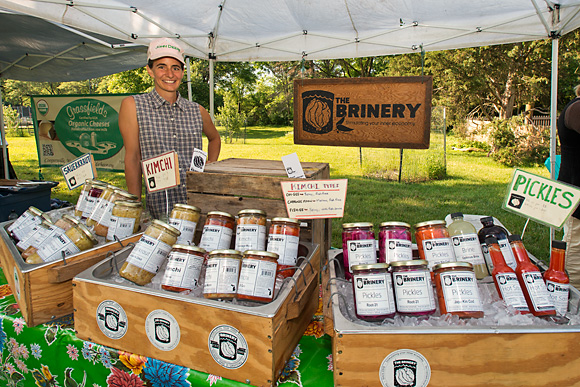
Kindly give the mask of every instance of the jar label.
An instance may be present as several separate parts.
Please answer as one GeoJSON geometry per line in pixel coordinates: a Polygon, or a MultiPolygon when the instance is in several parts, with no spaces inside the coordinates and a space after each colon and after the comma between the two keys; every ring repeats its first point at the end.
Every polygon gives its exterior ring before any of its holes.
{"type": "Polygon", "coordinates": [[[476,278],[474,272],[470,271],[453,271],[451,272],[444,272],[439,275],[441,287],[447,312],[478,311],[483,311],[476,278]]]}
{"type": "Polygon", "coordinates": [[[136,219],[132,218],[120,217],[112,215],[109,221],[109,227],[107,233],[106,240],[115,240],[115,235],[118,239],[122,239],[129,236],[133,234],[133,232],[135,225],[136,219]]]}
{"type": "Polygon", "coordinates": [[[208,260],[206,267],[206,273],[203,293],[206,294],[218,293],[223,294],[235,294],[237,291],[239,275],[240,260],[231,258],[212,258],[208,260]]]}
{"type": "Polygon", "coordinates": [[[209,252],[210,251],[218,249],[228,249],[230,246],[232,234],[232,229],[224,226],[214,225],[205,225],[203,229],[201,238],[199,246],[209,252]]]}
{"type": "Polygon", "coordinates": [[[112,211],[114,207],[114,204],[107,200],[103,200],[100,206],[99,205],[99,210],[97,214],[95,214],[93,219],[98,222],[101,226],[108,227],[110,226],[110,219],[112,215],[112,211]]]}
{"type": "Polygon", "coordinates": [[[80,252],[80,250],[66,234],[62,234],[60,235],[56,235],[38,248],[37,253],[43,261],[48,262],[57,260],[62,259],[63,253],[65,257],[80,252]]]}
{"type": "Polygon", "coordinates": [[[563,316],[567,313],[568,309],[569,288],[569,284],[564,284],[558,283],[548,280],[546,283],[546,287],[549,294],[552,302],[555,306],[557,313],[563,316]]]}
{"type": "Polygon", "coordinates": [[[374,239],[367,239],[365,240],[353,240],[347,241],[347,246],[348,268],[350,273],[352,273],[352,266],[356,265],[367,264],[372,264],[377,262],[376,255],[376,248],[374,239]]]}
{"type": "Polygon", "coordinates": [[[412,242],[408,240],[392,239],[386,239],[386,262],[388,263],[398,261],[405,261],[413,259],[412,254],[412,242]]]}
{"type": "Polygon", "coordinates": [[[278,262],[280,265],[295,266],[297,261],[298,250],[299,244],[299,237],[297,236],[278,234],[270,234],[268,238],[268,244],[267,251],[276,253],[279,255],[278,262]]]}
{"type": "Polygon", "coordinates": [[[486,243],[483,243],[479,246],[481,246],[482,254],[483,252],[485,262],[488,268],[489,273],[492,273],[494,268],[493,262],[491,258],[491,256],[489,252],[489,248],[488,248],[486,243]]]}
{"type": "Polygon", "coordinates": [[[554,305],[551,300],[547,290],[546,285],[540,272],[539,271],[535,272],[528,272],[522,273],[523,281],[524,282],[533,305],[536,311],[543,311],[554,310],[554,305]]]}
{"type": "MultiPolygon", "coordinates": [[[[26,211],[19,219],[24,218],[22,222],[19,222],[17,226],[12,228],[12,230],[9,230],[17,240],[21,240],[31,233],[33,228],[37,225],[41,223],[42,221],[41,217],[36,216],[29,214],[26,211]]],[[[11,225],[13,226],[19,221],[17,220],[11,225]]]]}
{"type": "Polygon", "coordinates": [[[27,238],[18,242],[16,245],[24,250],[31,246],[37,248],[41,245],[48,239],[56,235],[62,235],[65,231],[59,227],[52,225],[47,228],[38,226],[38,230],[37,231],[36,229],[34,233],[30,233],[30,238],[27,238]]]}
{"type": "Polygon", "coordinates": [[[198,223],[183,219],[170,218],[168,224],[178,229],[181,233],[176,242],[176,244],[184,244],[189,245],[193,243],[195,232],[198,223]]]}
{"type": "Polygon", "coordinates": [[[429,269],[431,269],[436,265],[442,263],[451,262],[456,261],[450,238],[436,238],[434,239],[429,239],[422,241],[425,258],[429,263],[429,269]]]}
{"type": "Polygon", "coordinates": [[[273,262],[253,259],[243,259],[239,278],[238,293],[239,294],[258,297],[272,299],[275,285],[277,264],[273,262]]]}
{"type": "Polygon", "coordinates": [[[82,214],[84,211],[85,204],[87,195],[87,191],[83,190],[83,192],[82,190],[78,199],[77,202],[75,209],[75,212],[78,212],[82,214]]]}
{"type": "Polygon", "coordinates": [[[41,223],[40,219],[41,218],[34,215],[27,211],[25,211],[22,215],[15,220],[8,228],[8,232],[13,232],[24,226],[25,224],[30,223],[38,224],[41,223]]]}
{"type": "Polygon", "coordinates": [[[398,311],[404,313],[423,312],[434,311],[436,308],[430,274],[427,270],[415,273],[411,272],[399,273],[394,273],[393,279],[398,311]]]}
{"type": "Polygon", "coordinates": [[[252,224],[246,225],[238,225],[236,230],[236,234],[235,249],[239,251],[253,250],[264,251],[266,243],[266,227],[262,225],[252,224]]]}
{"type": "Polygon", "coordinates": [[[156,273],[168,255],[172,247],[158,239],[153,238],[148,235],[143,234],[140,239],[131,252],[127,260],[128,263],[151,273],[156,273]]]}
{"type": "Polygon", "coordinates": [[[91,219],[97,222],[99,222],[99,221],[104,214],[108,206],[108,204],[112,204],[109,201],[103,198],[98,198],[97,202],[96,202],[93,210],[89,217],[91,219]]]}
{"type": "Polygon", "coordinates": [[[509,272],[507,273],[500,273],[496,274],[495,279],[501,294],[500,295],[506,304],[520,311],[529,311],[527,303],[516,275],[517,274],[509,272]]]}
{"type": "Polygon", "coordinates": [[[453,236],[452,239],[455,256],[457,261],[461,261],[468,262],[475,266],[478,265],[485,264],[484,258],[479,241],[478,235],[474,233],[472,234],[468,234],[453,236]]]}
{"type": "Polygon", "coordinates": [[[354,295],[356,304],[356,314],[363,316],[372,316],[394,314],[396,310],[391,277],[390,273],[384,273],[366,274],[357,274],[353,276],[354,295]]]}
{"type": "Polygon", "coordinates": [[[508,240],[509,239],[503,238],[505,239],[498,239],[498,243],[499,245],[505,261],[507,265],[511,268],[515,270],[517,263],[510,244],[508,240]]]}
{"type": "Polygon", "coordinates": [[[184,288],[192,290],[197,287],[201,271],[202,266],[204,262],[204,257],[193,254],[190,254],[178,251],[171,251],[169,255],[167,264],[162,282],[162,285],[181,288],[184,288]]]}
{"type": "Polygon", "coordinates": [[[82,217],[85,218],[89,218],[95,208],[98,198],[87,195],[84,202],[82,217]]]}

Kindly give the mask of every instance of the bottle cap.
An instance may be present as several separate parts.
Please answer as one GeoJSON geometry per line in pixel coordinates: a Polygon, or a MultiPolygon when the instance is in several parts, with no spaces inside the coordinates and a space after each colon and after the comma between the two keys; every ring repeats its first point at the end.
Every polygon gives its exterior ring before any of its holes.
{"type": "Polygon", "coordinates": [[[513,234],[508,236],[508,240],[509,242],[516,241],[521,241],[521,239],[520,235],[516,234],[513,234]]]}
{"type": "Polygon", "coordinates": [[[557,240],[552,240],[552,245],[551,243],[552,248],[562,249],[565,250],[567,245],[567,243],[563,241],[557,240]]]}
{"type": "Polygon", "coordinates": [[[489,216],[485,217],[480,218],[480,220],[482,224],[489,223],[493,223],[493,217],[489,216]]]}
{"type": "Polygon", "coordinates": [[[455,213],[451,213],[451,215],[450,215],[452,219],[459,218],[463,218],[463,213],[461,212],[453,212],[455,213]]]}
{"type": "Polygon", "coordinates": [[[487,245],[494,244],[498,244],[498,241],[496,237],[490,236],[485,238],[485,242],[487,245]]]}

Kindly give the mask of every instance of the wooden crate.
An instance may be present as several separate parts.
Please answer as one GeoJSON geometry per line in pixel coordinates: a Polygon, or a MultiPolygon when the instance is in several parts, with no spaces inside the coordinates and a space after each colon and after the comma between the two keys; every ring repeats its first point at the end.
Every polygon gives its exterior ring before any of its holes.
{"type": "MultiPolygon", "coordinates": [[[[259,209],[265,211],[269,219],[276,217],[289,217],[287,213],[280,181],[297,180],[288,178],[282,161],[230,158],[206,165],[204,173],[187,172],[187,188],[188,204],[198,206],[204,215],[211,211],[225,211],[235,216],[241,209],[259,209]]],[[[326,252],[330,248],[331,236],[331,219],[306,220],[307,227],[301,227],[300,240],[314,243],[321,246],[322,261],[324,261],[326,252]]],[[[330,179],[329,167],[328,163],[318,163],[306,162],[301,164],[307,179],[316,180],[330,179]]],[[[198,225],[198,235],[203,225],[205,216],[202,216],[198,225]]]]}
{"type": "Polygon", "coordinates": [[[75,315],[75,329],[77,336],[82,339],[161,360],[257,386],[273,386],[313,317],[318,305],[318,285],[320,253],[319,245],[301,242],[300,254],[306,257],[297,273],[288,282],[274,301],[268,304],[256,306],[247,306],[176,293],[114,280],[113,267],[121,267],[131,248],[120,251],[112,258],[94,266],[73,279],[75,315]],[[226,335],[236,334],[237,345],[232,353],[236,360],[215,354],[217,331],[226,335]],[[171,343],[164,342],[152,328],[152,316],[162,316],[170,333],[160,337],[171,337],[171,343]],[[113,308],[117,320],[113,324],[105,325],[106,307],[113,308]]]}
{"type": "MultiPolygon", "coordinates": [[[[334,264],[334,259],[342,260],[342,250],[334,250],[329,253],[328,273],[323,273],[323,288],[325,292],[325,327],[332,336],[332,343],[335,386],[394,386],[394,359],[412,359],[417,362],[417,378],[415,386],[420,387],[427,368],[430,373],[429,386],[460,387],[489,385],[494,386],[565,386],[580,385],[580,348],[577,344],[580,339],[580,325],[488,326],[399,327],[361,324],[344,316],[338,303],[344,303],[344,298],[336,294],[341,274],[334,264]]],[[[570,310],[578,312],[580,301],[580,292],[571,288],[570,310]]]]}

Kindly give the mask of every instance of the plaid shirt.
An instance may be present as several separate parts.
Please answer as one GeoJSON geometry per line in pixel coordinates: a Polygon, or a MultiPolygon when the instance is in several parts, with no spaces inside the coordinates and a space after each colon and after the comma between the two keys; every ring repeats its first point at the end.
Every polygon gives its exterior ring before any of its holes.
{"type": "Polygon", "coordinates": [[[152,92],[133,96],[135,100],[139,130],[139,140],[142,159],[147,159],[174,150],[178,155],[180,179],[180,185],[169,190],[146,194],[146,207],[153,218],[160,219],[170,213],[176,203],[187,203],[186,184],[186,172],[189,168],[195,147],[202,150],[202,135],[203,123],[199,105],[182,98],[179,94],[175,103],[170,104],[154,90],[152,92]]]}

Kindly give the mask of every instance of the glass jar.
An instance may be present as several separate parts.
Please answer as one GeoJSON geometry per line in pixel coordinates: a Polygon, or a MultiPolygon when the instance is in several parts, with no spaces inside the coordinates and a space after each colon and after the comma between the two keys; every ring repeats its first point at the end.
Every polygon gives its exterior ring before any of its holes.
{"type": "Polygon", "coordinates": [[[431,315],[436,311],[436,307],[430,271],[429,272],[427,260],[412,260],[408,261],[396,261],[391,263],[391,270],[393,277],[393,283],[397,312],[404,315],[417,316],[431,315]]]}
{"type": "Polygon", "coordinates": [[[278,267],[278,254],[272,252],[247,250],[243,255],[242,264],[240,272],[237,296],[238,299],[267,303],[272,301],[275,295],[275,289],[276,275],[278,267]]]}
{"type": "Polygon", "coordinates": [[[167,264],[163,278],[161,282],[161,288],[167,290],[177,292],[191,291],[198,286],[201,270],[205,260],[206,250],[196,246],[175,244],[169,254],[167,264]]]}
{"type": "Polygon", "coordinates": [[[50,221],[43,219],[40,224],[36,224],[29,233],[17,242],[16,246],[18,251],[22,252],[28,248],[33,243],[39,238],[44,238],[50,233],[52,229],[56,228],[54,224],[50,221]]]}
{"type": "Polygon", "coordinates": [[[10,236],[12,236],[17,242],[29,235],[31,231],[35,226],[39,224],[44,220],[51,220],[43,211],[31,205],[26,211],[15,220],[12,224],[8,226],[7,230],[10,236]]]}
{"type": "Polygon", "coordinates": [[[266,225],[267,221],[266,212],[258,209],[246,209],[238,212],[238,217],[236,223],[236,230],[235,249],[242,252],[249,250],[264,251],[266,248],[266,234],[267,236],[266,225]]]}
{"type": "Polygon", "coordinates": [[[203,228],[199,246],[203,248],[207,251],[229,249],[235,225],[235,220],[233,216],[227,212],[215,211],[210,211],[207,215],[205,223],[203,228]]]}
{"type": "Polygon", "coordinates": [[[82,188],[75,207],[74,214],[76,217],[81,218],[83,213],[83,210],[85,206],[86,202],[86,198],[91,187],[92,183],[92,179],[86,179],[84,184],[82,188]]]}
{"type": "Polygon", "coordinates": [[[179,244],[183,244],[188,245],[193,244],[195,233],[199,219],[200,219],[201,209],[196,206],[178,203],[174,205],[169,217],[168,223],[179,230],[180,230],[181,234],[177,242],[179,244]]]}
{"type": "Polygon", "coordinates": [[[358,223],[346,223],[342,225],[342,236],[343,258],[346,278],[349,279],[352,277],[352,266],[357,265],[377,263],[376,245],[373,224],[368,222],[362,222],[358,223]]]}
{"type": "Polygon", "coordinates": [[[415,225],[415,237],[418,249],[420,259],[428,261],[430,271],[438,263],[452,262],[456,260],[450,236],[446,227],[446,222],[442,220],[433,220],[419,223],[415,225]]]}
{"type": "Polygon", "coordinates": [[[141,201],[115,201],[111,212],[111,216],[109,220],[109,225],[107,229],[106,241],[111,241],[115,240],[115,236],[119,240],[134,234],[138,232],[140,225],[140,221],[143,210],[141,201]]]}
{"type": "Polygon", "coordinates": [[[352,265],[353,277],[353,290],[354,296],[355,312],[358,318],[367,321],[381,321],[385,319],[394,317],[396,310],[391,272],[388,272],[389,264],[385,263],[374,263],[376,264],[352,265]]]}
{"type": "Polygon", "coordinates": [[[97,244],[97,239],[87,227],[80,223],[68,229],[65,233],[59,235],[55,235],[39,247],[36,252],[29,256],[26,260],[27,263],[39,263],[55,261],[71,255],[90,249],[97,244]]]}
{"type": "Polygon", "coordinates": [[[128,192],[122,189],[115,189],[108,199],[101,203],[102,208],[94,226],[94,231],[97,235],[105,237],[107,236],[109,225],[110,227],[110,220],[115,201],[123,201],[140,202],[139,197],[128,192]]]}
{"type": "Polygon", "coordinates": [[[379,239],[379,256],[378,261],[388,263],[396,261],[405,261],[413,259],[412,252],[412,239],[410,229],[411,226],[407,223],[401,222],[384,222],[380,224],[379,239]]]}
{"type": "Polygon", "coordinates": [[[78,220],[72,216],[67,214],[65,214],[55,222],[54,225],[49,226],[46,233],[42,233],[35,238],[26,249],[22,252],[21,256],[25,259],[37,251],[38,247],[44,244],[44,243],[55,235],[59,235],[65,232],[69,229],[79,224],[78,220]]]}
{"type": "Polygon", "coordinates": [[[123,277],[139,285],[144,285],[149,283],[156,274],[171,250],[179,235],[179,231],[173,227],[159,220],[154,220],[147,228],[127,258],[119,273],[123,277]]]}
{"type": "Polygon", "coordinates": [[[272,219],[269,231],[267,247],[267,251],[278,254],[279,273],[278,276],[284,278],[293,276],[298,256],[300,229],[300,221],[296,219],[279,217],[272,219]]]}
{"type": "Polygon", "coordinates": [[[83,219],[88,219],[92,213],[102,192],[106,189],[109,184],[95,180],[93,180],[87,193],[82,205],[83,211],[81,217],[83,219]]]}
{"type": "Polygon", "coordinates": [[[241,263],[242,253],[236,250],[225,249],[209,251],[209,256],[206,265],[206,270],[203,294],[205,298],[212,299],[233,299],[237,292],[238,283],[241,263]]]}
{"type": "Polygon", "coordinates": [[[90,227],[95,226],[103,215],[108,203],[116,188],[115,186],[108,184],[101,192],[94,205],[92,211],[89,215],[86,220],[86,225],[90,227]]]}
{"type": "Polygon", "coordinates": [[[483,308],[477,284],[477,279],[474,272],[473,265],[467,262],[449,262],[435,265],[433,269],[439,307],[442,315],[447,313],[458,316],[462,318],[480,318],[484,316],[483,308]]]}

